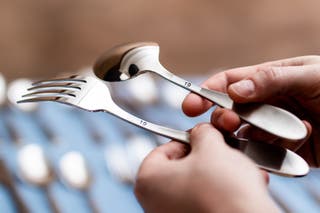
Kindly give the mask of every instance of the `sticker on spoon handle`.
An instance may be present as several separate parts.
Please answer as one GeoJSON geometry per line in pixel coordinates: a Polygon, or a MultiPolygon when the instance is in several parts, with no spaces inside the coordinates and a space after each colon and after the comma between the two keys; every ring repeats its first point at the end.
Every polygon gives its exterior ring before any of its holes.
{"type": "Polygon", "coordinates": [[[200,87],[196,85],[191,82],[181,78],[175,75],[167,76],[168,75],[164,76],[162,77],[164,77],[171,81],[173,83],[186,89],[196,93],[199,93],[201,89],[200,87]]]}

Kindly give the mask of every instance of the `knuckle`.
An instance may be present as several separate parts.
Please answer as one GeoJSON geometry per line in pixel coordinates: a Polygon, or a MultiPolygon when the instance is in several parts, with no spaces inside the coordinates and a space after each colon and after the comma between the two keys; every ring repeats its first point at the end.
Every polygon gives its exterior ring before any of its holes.
{"type": "Polygon", "coordinates": [[[272,82],[276,81],[280,76],[281,70],[283,68],[279,67],[259,67],[258,69],[257,67],[257,72],[261,79],[265,81],[266,79],[269,83],[270,81],[272,82]]]}
{"type": "Polygon", "coordinates": [[[223,113],[223,110],[221,108],[217,108],[217,110],[216,108],[212,114],[211,119],[211,123],[215,124],[213,125],[218,125],[219,123],[219,117],[220,119],[223,113]]]}
{"type": "Polygon", "coordinates": [[[212,126],[208,123],[200,123],[196,125],[191,131],[191,135],[196,134],[198,134],[203,131],[211,127],[212,126]]]}
{"type": "Polygon", "coordinates": [[[279,84],[281,83],[282,67],[256,67],[256,72],[250,79],[254,82],[255,86],[255,95],[257,99],[261,101],[262,100],[276,94],[275,93],[279,88],[279,84]]]}

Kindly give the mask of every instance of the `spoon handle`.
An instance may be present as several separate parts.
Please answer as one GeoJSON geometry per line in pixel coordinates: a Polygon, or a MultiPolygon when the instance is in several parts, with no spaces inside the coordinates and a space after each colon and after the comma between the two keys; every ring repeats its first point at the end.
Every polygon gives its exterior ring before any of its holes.
{"type": "Polygon", "coordinates": [[[4,160],[0,159],[0,182],[7,186],[9,193],[15,203],[17,212],[25,213],[29,213],[30,212],[27,206],[18,191],[13,180],[13,176],[11,175],[9,170],[5,164],[4,160]]]}
{"type": "Polygon", "coordinates": [[[53,213],[60,213],[61,211],[59,210],[55,200],[50,190],[50,186],[49,185],[45,185],[47,186],[43,186],[45,187],[43,188],[46,195],[47,200],[51,211],[53,213]]]}
{"type": "MultiPolygon", "coordinates": [[[[302,176],[307,174],[309,170],[308,164],[298,155],[284,148],[277,146],[265,143],[242,139],[232,138],[226,138],[227,143],[232,147],[238,149],[254,161],[259,167],[264,169],[281,175],[290,176],[302,176]]],[[[186,143],[190,143],[190,136],[188,132],[172,129],[149,122],[136,117],[129,113],[123,110],[119,107],[115,105],[115,106],[106,111],[128,122],[157,134],[182,142],[186,143]]]]}
{"type": "Polygon", "coordinates": [[[92,197],[90,196],[89,191],[87,188],[84,192],[85,197],[88,203],[88,208],[89,208],[91,213],[100,213],[100,212],[96,205],[95,204],[95,203],[92,197]]]}
{"type": "Polygon", "coordinates": [[[237,113],[241,119],[267,132],[285,139],[294,140],[299,140],[305,138],[307,134],[307,130],[305,126],[302,121],[293,114],[281,108],[266,104],[235,104],[232,100],[227,94],[220,92],[202,88],[171,73],[165,70],[156,73],[164,78],[181,87],[188,90],[193,92],[215,103],[220,106],[225,108],[230,109],[237,113]]]}

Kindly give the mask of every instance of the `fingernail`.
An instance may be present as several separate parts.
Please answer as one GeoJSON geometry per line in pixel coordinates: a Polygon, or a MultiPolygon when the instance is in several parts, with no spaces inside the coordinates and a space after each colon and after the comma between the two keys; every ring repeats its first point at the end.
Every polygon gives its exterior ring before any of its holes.
{"type": "Polygon", "coordinates": [[[241,81],[240,81],[231,85],[230,84],[230,89],[231,89],[240,96],[244,97],[249,96],[253,94],[255,90],[255,86],[253,82],[254,81],[248,80],[243,80],[241,81]]]}

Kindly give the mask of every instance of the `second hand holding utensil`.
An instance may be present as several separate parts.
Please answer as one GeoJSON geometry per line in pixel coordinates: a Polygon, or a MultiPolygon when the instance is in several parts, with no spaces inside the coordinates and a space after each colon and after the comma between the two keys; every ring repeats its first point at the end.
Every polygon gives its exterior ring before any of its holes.
{"type": "Polygon", "coordinates": [[[266,104],[248,104],[244,105],[235,104],[227,94],[203,88],[200,87],[175,75],[162,66],[159,60],[159,44],[152,42],[137,42],[135,43],[129,43],[117,46],[113,48],[99,58],[94,66],[94,73],[101,79],[107,81],[122,81],[131,79],[141,74],[148,72],[153,72],[177,85],[195,93],[215,103],[220,106],[234,111],[245,121],[263,130],[279,137],[291,140],[299,140],[305,138],[307,135],[307,130],[303,122],[294,115],[287,111],[278,107],[266,104]]]}
{"type": "MultiPolygon", "coordinates": [[[[60,79],[46,80],[34,83],[32,88],[29,88],[30,93],[23,96],[25,98],[17,103],[24,103],[44,101],[53,101],[77,107],[89,111],[95,112],[102,111],[107,112],[135,125],[160,135],[182,142],[188,143],[190,142],[189,133],[184,131],[177,130],[154,124],[134,116],[120,108],[112,99],[108,87],[100,80],[91,76],[71,76],[70,78],[60,79]]],[[[301,176],[306,175],[309,171],[309,166],[300,156],[284,148],[264,143],[259,143],[248,140],[232,139],[241,144],[232,146],[237,148],[256,162],[256,164],[262,168],[275,173],[290,176],[301,176]]]]}

